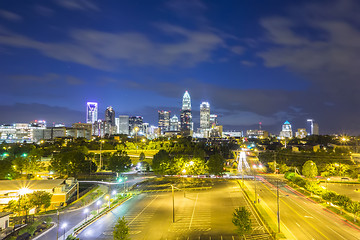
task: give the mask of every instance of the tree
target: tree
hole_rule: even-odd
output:
[[[118,151],[112,155],[109,160],[109,164],[108,168],[114,172],[122,172],[126,171],[130,168],[131,164],[131,160],[130,158],[125,151]]]
[[[318,170],[316,165],[313,161],[309,160],[308,161],[307,160],[303,166],[302,172],[304,176],[309,178],[313,178],[318,175]]]
[[[224,172],[224,166],[225,160],[221,155],[217,153],[218,154],[211,155],[207,163],[210,175],[211,174],[219,175]]]
[[[139,161],[141,161],[145,160],[145,156],[144,152],[141,152],[139,156]]]
[[[125,224],[127,223],[124,216],[123,217],[118,219],[113,232],[114,240],[126,240],[130,239],[128,235],[129,235],[129,227]]]
[[[234,212],[233,213],[232,223],[236,226],[237,230],[236,230],[239,235],[239,236],[243,237],[246,234],[250,233],[252,229],[251,226],[250,212],[244,207],[240,207],[242,208],[236,208]]]
[[[49,193],[45,191],[36,191],[28,195],[29,199],[31,204],[35,206],[35,212],[37,213],[40,208],[43,207],[45,210],[50,206],[51,202],[52,194]]]

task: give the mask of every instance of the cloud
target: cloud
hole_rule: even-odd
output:
[[[95,4],[90,0],[55,0],[55,4],[56,3],[60,6],[66,8],[70,10],[80,10],[84,11],[89,10],[98,11],[100,10],[96,4]]]
[[[211,61],[213,51],[224,45],[224,40],[214,33],[207,31],[193,31],[180,27],[167,24],[158,24],[157,27],[161,33],[170,36],[180,36],[182,40],[165,43],[160,43],[152,41],[145,35],[137,32],[111,33],[86,29],[71,31],[69,36],[71,40],[67,42],[62,42],[54,43],[38,41],[0,28],[0,45],[22,48],[28,48],[37,50],[44,55],[58,60],[72,62],[103,70],[110,70],[118,68],[122,63],[126,63],[130,65],[153,66],[168,66],[173,65],[187,67],[192,67],[199,63],[207,61]]]
[[[193,24],[207,24],[208,20],[207,19],[204,15],[204,13],[207,9],[207,7],[202,1],[198,0],[187,1],[179,0],[170,0],[165,2],[165,7],[171,10],[175,15],[184,20],[185,19],[191,20]]]
[[[48,17],[53,15],[54,13],[54,11],[50,8],[40,5],[35,5],[34,8],[36,12],[37,13],[43,16]]]
[[[234,46],[229,49],[234,53],[239,55],[243,54],[244,51],[244,47],[240,46]]]
[[[290,16],[264,18],[260,22],[265,31],[265,39],[268,45],[267,49],[259,51],[257,55],[264,60],[265,66],[269,68],[285,68],[309,81],[309,90],[302,100],[291,96],[287,102],[294,104],[296,99],[303,107],[303,111],[315,115],[325,123],[328,129],[335,129],[334,126],[347,122],[346,126],[338,126],[345,129],[357,129],[354,123],[360,120],[354,110],[360,108],[360,103],[357,97],[360,87],[359,83],[360,75],[360,62],[357,58],[360,54],[360,31],[359,27],[360,18],[356,10],[360,10],[360,4],[356,1],[345,0],[347,1],[331,1],[331,4],[318,4],[314,3],[297,7],[297,11]],[[333,124],[329,123],[328,119],[332,119]],[[302,102],[306,101],[307,105]]]
[[[1,17],[7,20],[17,22],[22,21],[22,17],[19,15],[9,11],[3,10],[0,9],[0,17]]]
[[[0,123],[5,124],[13,123],[15,118],[17,122],[27,123],[33,120],[38,119],[43,119],[47,121],[49,126],[51,126],[53,122],[58,123],[64,123],[69,126],[73,123],[85,120],[85,112],[77,111],[69,109],[64,107],[52,106],[44,104],[31,103],[32,104],[17,103],[13,105],[0,105],[0,111],[8,113],[6,114],[0,114]]]

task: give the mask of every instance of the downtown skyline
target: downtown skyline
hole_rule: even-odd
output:
[[[2,1],[0,5],[0,77],[3,88],[0,107],[0,123],[24,122],[39,119],[70,125],[75,122],[85,122],[85,105],[87,101],[99,102],[99,119],[104,115],[106,107],[113,106],[117,114],[140,115],[150,124],[157,125],[157,110],[171,110],[179,116],[182,95],[187,89],[192,97],[194,127],[199,125],[199,107],[202,101],[210,102],[212,112],[218,113],[220,123],[227,130],[238,130],[255,129],[261,121],[263,128],[277,134],[286,119],[296,128],[305,127],[307,118],[314,119],[320,124],[320,134],[343,133],[354,135],[360,133],[358,108],[360,103],[355,97],[359,87],[358,80],[359,22],[358,12],[360,5],[357,1],[274,1],[270,4],[230,1],[223,3],[216,1],[156,1],[152,2],[84,1]]]

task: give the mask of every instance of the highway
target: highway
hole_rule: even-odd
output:
[[[240,239],[235,233],[235,228],[231,221],[234,209],[240,206],[248,206],[239,187],[235,181],[229,181],[221,180],[215,182],[212,190],[192,191],[188,191],[184,197],[184,191],[175,191],[175,223],[172,222],[172,192],[144,193],[140,194],[129,200],[87,228],[77,236],[81,239],[113,239],[112,233],[116,220],[124,215],[130,229],[130,238],[135,240],[140,239],[147,239],[151,240],[164,239]],[[268,239],[268,235],[256,218],[252,215],[252,221],[255,238],[246,238],[249,239]]]
[[[281,231],[286,235],[288,239],[300,239],[298,240],[313,239],[342,239],[347,240],[356,239],[360,239],[360,231],[341,219],[337,216],[327,211],[321,206],[298,193],[293,191],[284,183],[280,181],[280,201]],[[269,215],[276,221],[277,204],[276,197],[276,183],[277,178],[263,176],[266,178],[263,182],[259,181],[257,183],[257,190],[262,206],[269,211]],[[252,191],[254,191],[254,180],[245,181]]]

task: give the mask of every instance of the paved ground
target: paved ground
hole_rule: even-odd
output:
[[[336,192],[336,193],[345,195],[349,197],[353,200],[356,201],[360,201],[360,184],[355,184],[337,183],[321,183],[321,186],[328,187],[329,190]]]
[[[320,205],[306,198],[300,194],[292,192],[287,185],[282,182],[280,184],[280,201],[281,231],[285,233],[288,239],[297,239],[302,240],[311,239],[342,239],[347,240],[356,239],[360,239],[360,230],[351,226],[348,222],[344,221],[336,215],[327,211]],[[277,212],[275,179],[270,177],[266,177],[269,182],[262,183],[260,182],[257,183],[257,191],[261,200],[261,204],[267,209],[270,216],[273,217],[276,223],[276,210]],[[254,181],[249,181],[248,184],[254,191]]]
[[[123,204],[101,219],[84,230],[78,237],[81,239],[97,239],[101,240],[108,239],[113,239],[112,233],[116,220],[124,215],[130,228],[130,237],[135,240],[140,239],[149,239],[153,240],[160,239],[240,239],[235,233],[235,228],[231,221],[233,210],[240,206],[248,206],[236,182],[232,181],[222,181],[216,183],[213,189],[209,190],[187,192],[185,198],[183,192],[175,192],[175,223],[172,222],[172,196],[170,192],[141,194]],[[253,215],[252,220],[254,230],[254,236],[248,236],[248,239],[269,239],[263,228]]]

